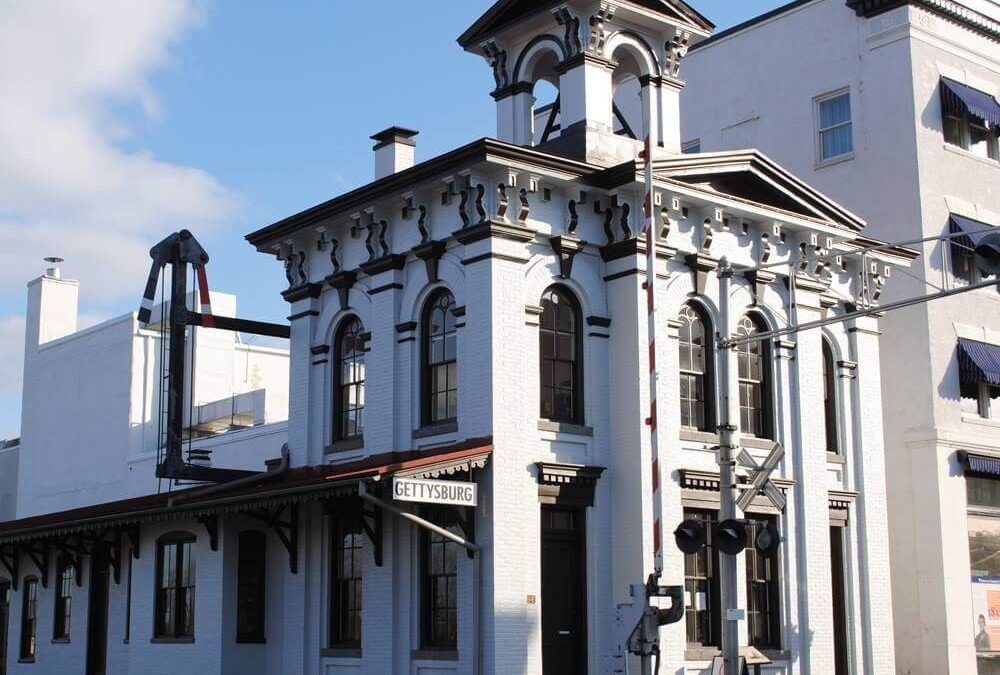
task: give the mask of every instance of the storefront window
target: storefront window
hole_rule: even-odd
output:
[[[967,477],[967,487],[970,510],[968,521],[971,569],[971,583],[973,607],[972,627],[979,666],[977,671],[981,674],[1000,674],[1000,510],[994,515],[988,515],[988,511],[1000,505],[1000,481],[971,477]]]

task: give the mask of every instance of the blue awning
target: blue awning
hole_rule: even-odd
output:
[[[997,230],[997,226],[970,218],[954,214],[950,214],[951,233],[956,234],[962,234],[962,237],[953,237],[952,240],[962,244],[970,249],[976,248],[987,235]],[[971,254],[972,250],[968,250],[965,255]]]
[[[983,476],[1000,476],[1000,458],[991,456],[972,453],[964,451],[960,451],[958,455],[959,461],[965,468],[968,473],[977,474]]]
[[[1000,126],[1000,102],[992,95],[945,77],[941,77],[941,94],[944,113],[952,115],[959,115],[967,113],[984,120],[993,126]]]
[[[959,338],[959,355],[960,375],[962,382],[979,384],[984,383],[1000,387],[1000,346],[967,339]]]

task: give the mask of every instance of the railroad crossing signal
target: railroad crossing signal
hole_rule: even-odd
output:
[[[742,486],[743,492],[737,500],[737,504],[744,513],[753,500],[758,494],[763,493],[779,511],[784,512],[786,505],[786,498],[779,488],[770,479],[771,474],[783,458],[785,450],[781,444],[776,443],[762,464],[758,464],[756,460],[745,449],[741,451],[737,458],[739,464],[750,471],[750,481],[748,485]]]

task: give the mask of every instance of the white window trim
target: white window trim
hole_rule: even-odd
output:
[[[854,111],[853,105],[855,101],[849,85],[814,97],[813,102],[815,156],[816,160],[815,168],[817,169],[853,159],[855,155],[855,140],[853,131]],[[823,133],[845,126],[851,126],[851,148],[849,152],[827,158],[823,158],[822,137]],[[825,102],[845,95],[849,95],[850,117],[848,121],[825,128],[821,126],[821,104]]]
[[[971,128],[973,124],[973,118],[966,112],[960,117],[942,113],[942,137],[944,133],[944,126],[947,119],[956,119],[961,121],[960,129],[961,135],[960,144],[955,144],[945,140],[945,146],[958,150],[971,157],[994,165],[1000,162],[1000,140],[994,132],[992,138],[988,143],[988,150],[986,158],[971,151]],[[993,128],[987,125],[985,128],[989,131]]]

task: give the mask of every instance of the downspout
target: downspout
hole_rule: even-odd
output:
[[[377,497],[369,492],[364,482],[360,482],[358,487],[359,495],[361,499],[426,529],[436,533],[462,546],[467,550],[473,553],[475,558],[473,607],[473,619],[475,623],[474,634],[474,642],[473,671],[475,675],[481,674],[482,642],[481,619],[479,615],[481,610],[482,578],[482,548],[476,544],[415,514],[403,510]]]
[[[248,485],[266,482],[277,479],[286,473],[290,466],[290,452],[286,442],[281,448],[281,460],[279,464],[265,472],[210,486],[194,491],[179,494],[168,499],[167,508],[173,508],[186,502]]]

